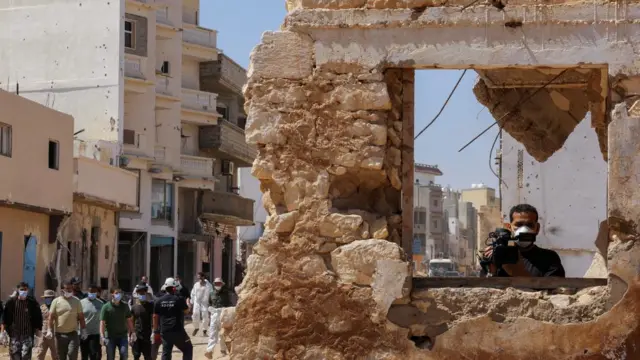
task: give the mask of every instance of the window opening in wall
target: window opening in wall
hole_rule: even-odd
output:
[[[54,140],[50,140],[49,142],[48,151],[48,165],[49,169],[59,170],[59,144],[58,142]]]
[[[0,123],[0,155],[8,157],[12,157],[12,126],[4,123]]]
[[[486,243],[489,233],[510,223],[509,212],[512,206],[528,202],[537,209],[540,229],[536,236],[535,246],[555,251],[562,260],[565,276],[571,278],[582,277],[591,265],[592,257],[572,253],[576,247],[592,255],[592,239],[596,237],[600,220],[607,217],[606,200],[607,166],[600,150],[600,144],[606,143],[590,124],[600,120],[588,110],[604,106],[586,95],[591,91],[600,91],[591,79],[607,79],[606,67],[583,66],[567,69],[555,68],[544,69],[522,68],[415,71],[412,76],[408,70],[390,69],[385,75],[386,81],[397,81],[393,74],[404,73],[398,78],[406,84],[415,84],[408,94],[414,99],[403,99],[398,104],[403,124],[389,131],[388,140],[397,132],[403,133],[402,139],[394,145],[405,159],[404,144],[412,148],[413,178],[402,185],[405,191],[412,185],[413,213],[404,214],[404,221],[414,221],[411,237],[402,234],[403,248],[412,250],[411,240],[426,233],[426,243],[412,254],[418,277],[428,275],[430,260],[450,260],[447,271],[457,272],[461,276],[478,276],[482,266],[477,257],[493,242]],[[575,208],[584,198],[571,198],[564,195],[575,191],[575,186],[582,187],[581,194],[602,191],[601,195],[592,197],[595,206],[585,206],[594,225],[592,233],[578,234],[565,220],[568,215],[570,224],[584,221],[583,215],[563,214],[560,209]],[[586,168],[593,170],[596,180],[581,181],[577,184],[549,174],[560,172],[581,172]],[[426,226],[422,228],[419,208],[427,208]],[[407,128],[412,132],[413,142],[405,143]],[[518,248],[512,232],[509,244],[513,248]],[[407,92],[390,94],[390,99],[397,99]],[[495,161],[496,152],[501,155],[499,163]],[[387,89],[402,88],[395,83]],[[551,202],[539,203],[543,199],[555,199]],[[560,228],[564,231],[552,232],[551,228]],[[582,141],[570,141],[572,136]],[[455,133],[455,138],[444,136]],[[406,109],[414,109],[407,115]]]
[[[228,113],[228,109],[225,107],[218,106],[216,109],[216,111],[220,114],[223,119],[228,121],[229,119]]]
[[[125,29],[124,30],[125,43],[125,47],[131,49],[135,49],[135,28],[136,24],[135,21],[129,20],[125,20],[124,25]]]
[[[169,66],[169,61],[163,61],[160,71],[163,75],[164,74],[168,75],[170,73]]]
[[[152,202],[151,217],[152,219],[162,221],[170,224],[172,223],[173,203],[173,183],[167,182],[166,180],[156,179],[152,179]]]

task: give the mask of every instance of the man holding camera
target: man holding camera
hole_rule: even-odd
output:
[[[510,219],[509,228],[513,233],[518,251],[518,260],[514,263],[507,263],[496,261],[493,258],[494,247],[490,246],[484,250],[484,258],[488,263],[491,258],[492,260],[489,266],[490,272],[496,276],[527,277],[565,277],[565,272],[559,256],[555,251],[541,248],[535,245],[535,236],[538,234],[540,227],[537,209],[529,204],[520,204],[511,208],[509,215]],[[501,264],[499,269],[496,269],[496,262]]]

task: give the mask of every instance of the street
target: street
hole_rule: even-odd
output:
[[[193,359],[206,359],[204,355],[207,346],[208,338],[201,335],[201,332],[191,339],[194,346],[194,350]],[[221,355],[218,347],[215,348],[213,356],[213,359],[220,360],[228,360],[230,356],[225,356]],[[0,359],[9,359],[8,347],[0,347]],[[183,360],[182,353],[178,350],[174,348],[172,360]],[[193,328],[190,323],[185,326],[188,334],[191,334]],[[129,355],[129,359],[133,359],[133,356],[130,350]],[[35,348],[32,357],[34,360],[36,357]],[[106,359],[106,355],[103,350],[103,359]],[[156,360],[160,359],[161,355],[160,353],[156,359]],[[47,356],[46,359],[51,360],[51,356]],[[78,355],[78,360],[81,358]]]

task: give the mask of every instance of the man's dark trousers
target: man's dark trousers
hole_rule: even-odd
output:
[[[152,360],[152,345],[150,339],[137,338],[135,342],[132,345],[132,351],[134,360],[139,360],[142,356],[146,360]]]
[[[100,336],[98,333],[93,335],[88,335],[87,340],[81,340],[81,360],[101,360],[102,356],[102,350]]]
[[[172,360],[171,354],[172,355],[173,346],[177,347],[183,354],[182,360],[192,360],[193,356],[193,347],[190,339],[185,330],[181,332],[173,333],[166,333],[162,334],[162,344],[163,348],[161,360]]]

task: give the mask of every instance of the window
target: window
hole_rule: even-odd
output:
[[[152,219],[165,221],[171,223],[172,219],[173,205],[173,184],[164,180],[156,179],[152,179],[152,198],[151,200],[152,204],[151,215]]]
[[[124,31],[125,43],[125,47],[131,49],[135,49],[135,21],[125,20],[125,27]]]
[[[218,106],[216,109],[218,113],[222,116],[223,119],[228,120],[229,120],[228,114],[228,110],[226,107],[222,107]]]
[[[418,213],[419,217],[418,223],[421,224],[426,225],[426,213],[425,211],[421,211]]]
[[[163,61],[163,63],[160,70],[162,74],[169,74],[169,61]]]
[[[438,227],[438,222],[437,220],[433,220],[432,223],[434,229],[437,229]]]
[[[434,207],[438,207],[438,200],[436,199],[434,200],[433,201],[433,205]]]
[[[48,161],[48,165],[49,169],[59,170],[59,144],[57,141],[51,140],[49,142]]]
[[[7,157],[11,157],[12,143],[12,129],[11,125],[0,123],[0,154]]]

